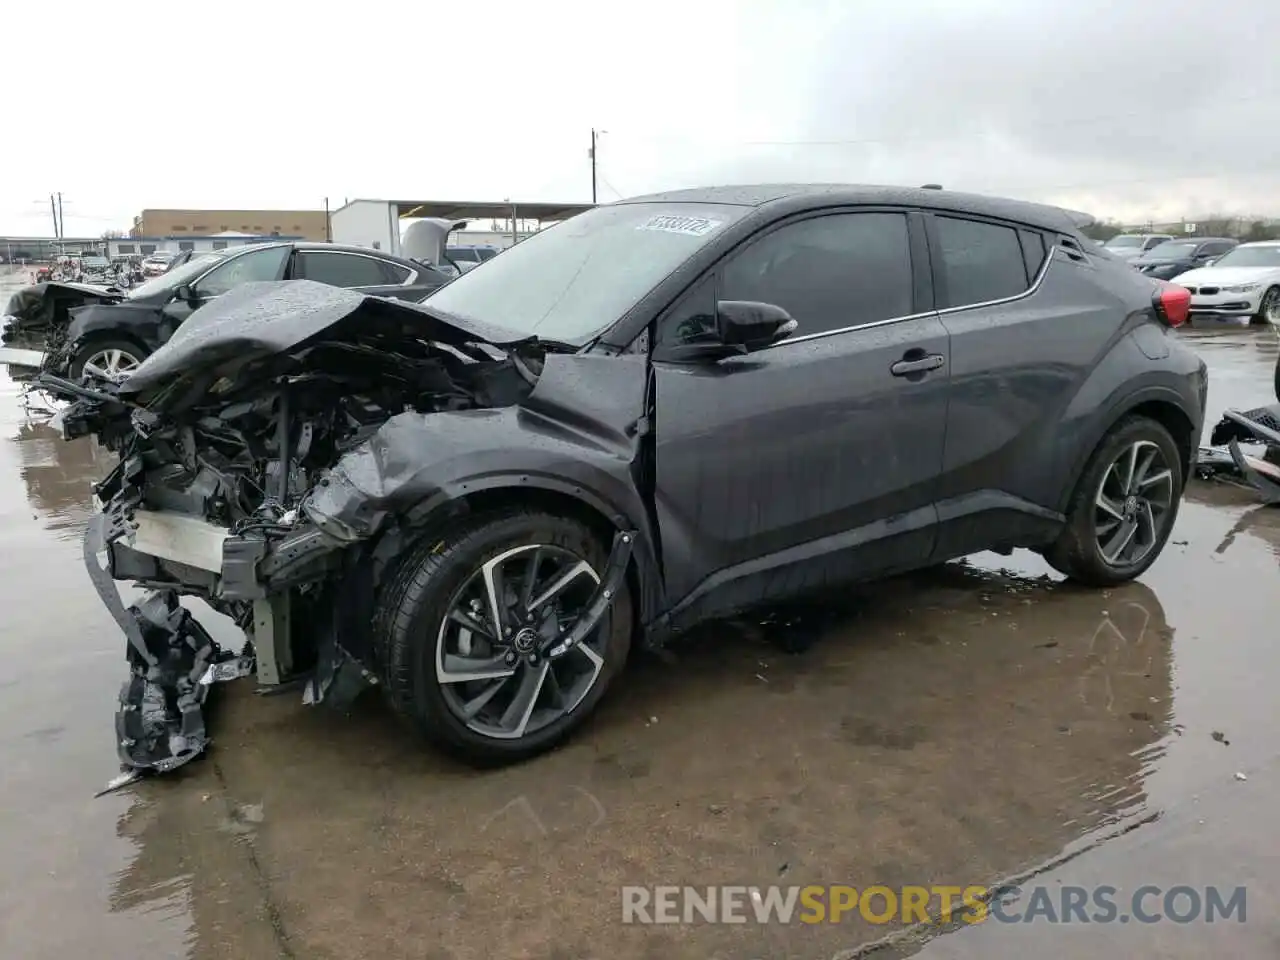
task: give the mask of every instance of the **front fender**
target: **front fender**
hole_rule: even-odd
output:
[[[160,307],[149,304],[120,303],[88,305],[71,311],[71,319],[67,333],[68,341],[74,343],[91,336],[103,336],[122,337],[134,340],[153,351],[166,337],[164,331],[167,326],[174,326],[176,322],[166,317]]]
[[[658,582],[656,540],[638,478],[647,362],[641,357],[565,356],[549,356],[536,387],[519,406],[432,413],[404,413],[391,418],[366,443],[346,453],[304,500],[303,512],[320,530],[347,542],[366,541],[382,532],[391,521],[419,527],[460,499],[493,490],[539,489],[573,497],[610,521],[617,528],[638,531],[635,557],[646,596]]]

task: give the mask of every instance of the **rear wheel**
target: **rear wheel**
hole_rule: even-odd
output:
[[[553,658],[548,653],[582,613],[604,574],[608,553],[592,532],[575,520],[535,511],[517,511],[472,517],[405,560],[379,602],[375,631],[390,704],[416,731],[442,749],[470,763],[486,765],[521,760],[552,748],[587,719],[624,663],[630,646],[632,623],[629,591],[624,587],[597,627],[578,645]]]
[[[1117,424],[1105,437],[1093,455],[1074,492],[1067,516],[1067,524],[1056,543],[1044,554],[1053,567],[1073,579],[1089,585],[1108,586],[1128,581],[1143,573],[1159,556],[1173,527],[1182,495],[1183,481],[1181,458],[1176,444],[1164,425],[1145,417],[1132,417]]]
[[[75,352],[68,371],[73,379],[78,379],[86,373],[90,373],[101,378],[117,381],[123,380],[133,372],[147,356],[147,352],[131,342],[123,340],[98,340],[84,344]]]

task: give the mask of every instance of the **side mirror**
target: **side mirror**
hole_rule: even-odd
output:
[[[1210,266],[1216,262],[1218,258],[1216,257],[1209,257],[1202,262],[1205,267]]]
[[[750,352],[764,348],[784,338],[794,332],[798,324],[784,308],[773,304],[750,301],[718,301],[717,306],[717,329],[721,342],[727,346],[742,348],[741,352]]]
[[[681,342],[663,349],[661,358],[677,362],[699,362],[714,363],[731,356],[738,356],[762,349],[790,335],[799,326],[784,308],[773,304],[751,301],[718,301],[715,317],[699,316],[688,321],[689,327],[679,338]]]
[[[198,298],[193,288],[187,284],[182,284],[174,291],[174,298],[188,303],[194,303]]]

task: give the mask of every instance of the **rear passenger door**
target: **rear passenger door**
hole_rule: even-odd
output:
[[[1119,326],[1117,308],[1100,286],[1081,275],[1095,269],[1077,245],[1057,250],[1058,234],[1018,224],[937,211],[929,219],[930,249],[941,320],[950,334],[951,389],[939,500],[939,535],[935,559],[947,559],[990,547],[1027,545],[1054,528],[1065,471],[1059,464],[1065,440],[1056,433],[1066,407]]]
[[[932,309],[922,215],[885,210],[824,213],[770,227],[730,255],[658,320],[653,354],[656,385],[656,502],[669,595],[673,603],[690,596],[704,616],[847,579],[917,566],[927,560],[934,542],[936,480],[942,459],[946,413],[948,336]],[[792,337],[765,349],[712,364],[665,361],[665,348],[681,344],[714,322],[716,300],[756,300],[784,307],[800,325]]]

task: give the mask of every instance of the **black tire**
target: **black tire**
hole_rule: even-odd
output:
[[[135,368],[148,356],[148,351],[125,339],[100,339],[89,341],[81,345],[74,354],[69,365],[69,374],[72,379],[78,379],[83,376],[85,365],[89,360],[106,352],[117,351],[131,359]]]
[[[490,766],[521,761],[554,748],[588,718],[627,659],[633,630],[630,589],[624,586],[597,628],[604,663],[588,693],[573,709],[539,729],[515,739],[497,739],[469,728],[449,706],[436,675],[436,654],[442,625],[456,594],[486,562],[515,547],[534,543],[564,548],[586,561],[602,576],[609,552],[590,530],[577,521],[531,509],[520,509],[467,517],[406,556],[378,600],[374,623],[374,639],[386,696],[392,708],[417,733],[450,755],[475,766]]]
[[[1274,391],[1278,402],[1280,402],[1280,356],[1278,356],[1274,372]]]
[[[1258,313],[1251,318],[1251,323],[1257,325],[1274,325],[1273,316],[1280,317],[1280,286],[1272,286],[1264,294],[1260,301]]]
[[[1176,522],[1184,484],[1183,465],[1177,445],[1167,429],[1161,424],[1147,417],[1133,416],[1120,421],[1106,435],[1095,450],[1073,492],[1066,518],[1067,522],[1057,541],[1044,555],[1053,567],[1071,579],[1089,586],[1108,587],[1132,580],[1148,569],[1160,555]],[[1142,442],[1156,444],[1171,474],[1170,503],[1152,547],[1133,563],[1110,563],[1104,558],[1098,534],[1095,502],[1106,475],[1123,452]]]

